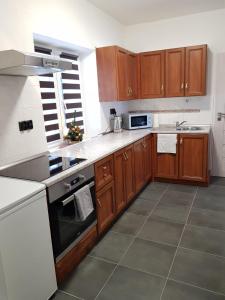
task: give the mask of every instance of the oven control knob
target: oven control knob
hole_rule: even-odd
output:
[[[67,183],[64,183],[64,186],[66,190],[70,191],[71,189],[71,184]]]

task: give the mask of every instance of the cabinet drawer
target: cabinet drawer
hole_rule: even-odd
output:
[[[111,155],[99,161],[95,164],[95,172],[96,186],[96,190],[98,190],[105,186],[106,184],[110,183],[113,179],[114,175],[113,164],[113,155]]]

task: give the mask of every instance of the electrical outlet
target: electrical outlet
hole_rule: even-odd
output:
[[[26,120],[28,121],[23,121],[19,122],[19,130],[21,131],[32,130],[33,128],[33,121],[31,120]]]

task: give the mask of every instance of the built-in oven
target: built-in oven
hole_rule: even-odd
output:
[[[73,248],[91,227],[96,225],[96,204],[94,170],[93,166],[90,166],[73,175],[68,177],[52,186],[47,189],[48,197],[48,204],[53,250],[54,256],[56,261],[60,260],[69,250]],[[91,197],[93,205],[93,211],[87,216],[85,220],[81,221],[78,216],[77,208],[75,200],[75,192],[87,185],[90,190]]]

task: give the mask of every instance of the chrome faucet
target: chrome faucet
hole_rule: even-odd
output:
[[[187,121],[178,122],[177,120],[176,124],[176,128],[182,127],[180,126],[187,122]]]

